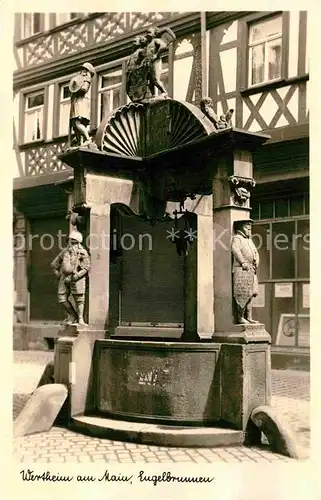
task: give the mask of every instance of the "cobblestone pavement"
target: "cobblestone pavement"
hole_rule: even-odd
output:
[[[14,459],[23,462],[51,463],[62,462],[71,462],[149,463],[178,463],[185,462],[196,463],[231,462],[270,462],[279,461],[288,462],[293,460],[271,452],[266,444],[259,448],[236,447],[220,448],[186,448],[151,446],[137,444],[90,437],[73,432],[63,428],[53,427],[49,432],[36,434],[14,439]],[[309,393],[310,381],[308,372],[285,370],[272,370],[272,405],[278,412],[283,421],[288,423],[297,438],[304,456],[308,458],[309,450],[310,431],[309,416]],[[14,376],[13,419],[17,417],[31,393],[36,387],[46,363],[53,358],[53,352],[31,351],[15,351],[14,356]]]

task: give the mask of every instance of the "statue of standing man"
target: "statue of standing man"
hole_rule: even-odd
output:
[[[88,326],[84,321],[84,310],[86,282],[86,277],[90,269],[90,259],[87,251],[82,245],[83,238],[81,233],[77,231],[72,231],[69,236],[69,242],[67,247],[61,251],[51,264],[54,273],[59,280],[58,289],[58,301],[64,308],[67,314],[65,324],[70,324],[82,326]],[[75,308],[70,301],[70,296],[74,298]]]
[[[234,223],[235,233],[232,239],[232,244],[231,248],[233,257],[233,266],[232,270],[233,278],[233,293],[236,309],[236,323],[240,324],[257,323],[252,317],[252,299],[258,294],[258,288],[257,271],[259,263],[259,254],[251,238],[252,232],[252,225],[253,221],[250,219],[237,221]]]
[[[71,96],[69,130],[68,143],[69,147],[76,146],[85,146],[91,144],[88,127],[90,122],[90,99],[89,94],[92,78],[95,74],[95,70],[91,63],[86,62],[82,65],[81,70],[76,76],[72,78],[69,84],[69,88]]]

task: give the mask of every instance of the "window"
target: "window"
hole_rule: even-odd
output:
[[[249,27],[249,85],[255,85],[277,79],[281,77],[281,63],[282,41],[282,16],[278,16],[266,20],[253,23]]]
[[[264,219],[283,218],[301,216],[309,214],[309,193],[296,194],[298,195],[284,196],[279,198],[255,199],[252,200],[252,218],[256,220]]]
[[[41,24],[41,14],[39,13],[28,13],[23,15],[23,34],[25,38],[29,37],[38,33],[42,31]]]
[[[309,219],[302,219],[297,221],[297,234],[296,247],[298,254],[298,278],[309,278],[310,274],[310,238],[310,223]]]
[[[294,235],[296,234],[295,229],[295,221],[287,221],[283,222],[273,223],[270,243],[272,250],[272,279],[292,279],[295,275],[295,239]]]
[[[167,93],[169,90],[169,67],[167,58],[163,58],[162,61],[162,67],[161,78],[160,78],[163,85]],[[156,95],[160,95],[161,92],[157,89],[155,89],[156,91]]]
[[[195,84],[191,86],[190,83],[194,59],[194,48],[190,38],[186,38],[182,39],[176,40],[174,47],[174,57],[173,80],[173,98],[179,100],[185,100],[189,102],[192,102],[194,98],[194,92]]]
[[[111,70],[105,73],[100,76],[99,90],[98,109],[98,116],[100,121],[107,115],[119,107],[122,103],[122,72],[121,68]]]
[[[254,224],[252,233],[253,241],[257,247],[260,257],[260,262],[258,273],[260,302],[254,305],[255,319],[265,322],[267,330],[271,333],[273,344],[285,346],[309,346],[309,274],[310,226],[308,218],[298,218],[293,220],[281,221],[273,221]],[[286,198],[289,206],[291,198]]]
[[[76,13],[57,13],[56,16],[56,24],[57,26],[68,22],[78,17],[78,14]]]
[[[277,218],[288,217],[289,207],[289,199],[287,198],[279,198],[275,200],[275,217]]]
[[[263,219],[273,218],[273,213],[274,205],[273,200],[270,200],[269,199],[262,201],[260,204],[260,218]]]
[[[69,125],[70,105],[70,97],[69,84],[64,84],[60,86],[60,91],[59,114],[59,136],[66,135],[68,134]]]
[[[43,139],[43,130],[44,108],[44,91],[39,91],[39,92],[27,95],[26,94],[25,101],[25,112],[24,135],[24,142],[30,142],[39,140]]]
[[[304,214],[304,197],[299,195],[300,196],[294,196],[290,198],[290,215],[293,216],[299,216]]]

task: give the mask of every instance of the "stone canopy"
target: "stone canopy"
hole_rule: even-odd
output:
[[[190,195],[201,195],[212,194],[212,172],[217,168],[220,157],[237,149],[254,150],[269,138],[263,134],[252,133],[230,127],[217,131],[213,124],[198,107],[190,103],[161,98],[157,98],[146,101],[128,104],[119,108],[102,121],[96,133],[94,148],[82,147],[66,151],[59,157],[76,170],[80,167],[101,172],[108,176],[157,185],[152,188],[153,192],[161,189],[160,198],[176,202]]]

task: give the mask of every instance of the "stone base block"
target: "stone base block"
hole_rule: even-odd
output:
[[[200,425],[228,427],[245,431],[252,411],[256,406],[270,404],[270,346],[266,343],[240,344],[224,343],[150,342],[105,339],[96,342],[95,371],[97,375],[95,387],[96,395],[96,411],[111,417],[130,421],[153,422],[175,425]]]
[[[260,342],[271,343],[271,338],[269,334],[265,329],[265,325],[258,323],[254,324],[239,324],[233,325],[231,329],[227,332],[221,333],[217,331],[211,340],[224,343],[249,343]]]
[[[78,331],[78,336],[70,337],[61,337],[57,340],[55,356],[55,382],[67,385],[70,394],[65,409],[65,421],[77,416],[99,414],[103,417],[134,422],[154,423],[177,426],[199,426],[228,428],[249,432],[248,427],[251,412],[258,406],[270,404],[270,345],[264,342],[238,344],[228,343],[199,343],[103,339],[104,331]]]
[[[221,373],[220,384],[221,397],[220,400],[220,414],[221,420],[238,429],[246,429],[252,410],[257,406],[270,404],[271,396],[271,371],[270,346],[265,343],[243,344],[233,344],[228,343],[221,345],[220,361],[220,375]],[[257,403],[260,401],[265,403]]]
[[[96,340],[105,338],[105,330],[79,329],[72,327],[71,336],[61,336],[56,340],[54,362],[54,377],[55,383],[61,383],[67,386],[69,395],[60,417],[60,422],[68,421],[70,417],[84,413],[93,410],[94,406],[94,394],[95,396],[93,365],[92,359]],[[65,332],[70,333],[68,327]]]
[[[68,393],[67,388],[61,384],[48,384],[38,388],[36,390],[29,399],[14,423],[14,437],[18,437],[35,433],[48,431],[54,423],[67,397]]]

